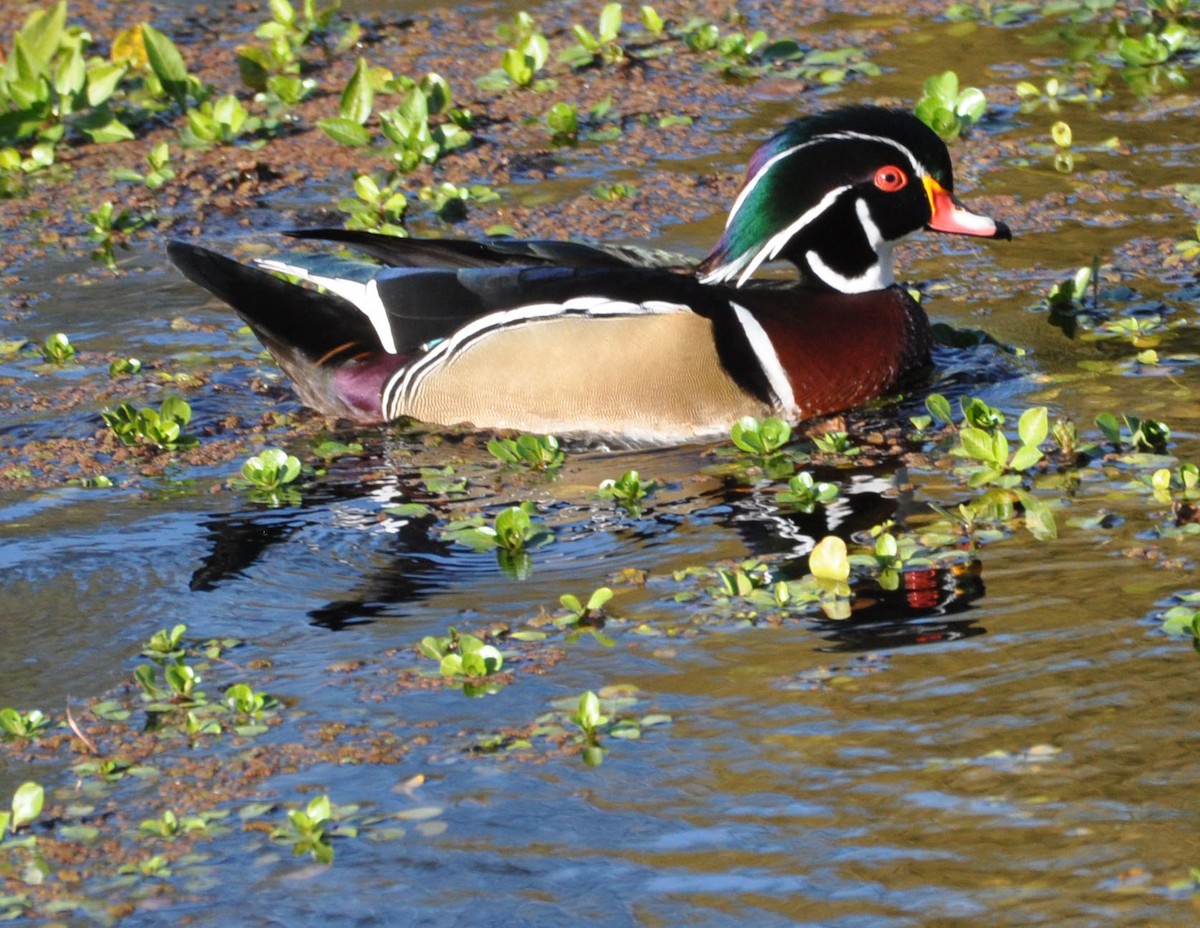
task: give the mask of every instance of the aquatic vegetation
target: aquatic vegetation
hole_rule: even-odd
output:
[[[559,60],[577,69],[593,65],[610,66],[622,61],[626,53],[618,41],[622,29],[623,9],[620,3],[612,2],[604,5],[597,22],[597,30],[594,34],[584,26],[576,23],[570,28],[578,43],[560,53]]]
[[[129,249],[128,235],[156,221],[154,214],[149,212],[136,214],[126,207],[117,212],[112,202],[106,201],[97,208],[86,213],[85,218],[92,226],[85,236],[98,247],[91,253],[92,260],[102,261],[110,271],[116,271],[115,248]]]
[[[118,359],[110,363],[108,370],[110,377],[117,377],[127,375],[134,375],[140,372],[142,368],[142,363],[139,359],[130,357]]]
[[[951,69],[939,75],[932,76],[924,82],[922,96],[914,108],[914,114],[946,141],[950,141],[967,131],[984,116],[988,102],[982,91],[974,87],[960,88],[958,74]]]
[[[503,53],[500,72],[492,72],[479,79],[478,83],[486,89],[497,88],[497,84],[502,84],[507,81],[521,88],[531,88],[538,91],[547,89],[547,82],[535,82],[536,75],[545,67],[550,55],[549,43],[530,14],[522,10],[515,14],[511,23],[501,25],[497,30],[498,37],[509,44]]]
[[[1161,615],[1162,629],[1166,634],[1186,636],[1190,638],[1193,647],[1200,655],[1200,592],[1182,592],[1173,597],[1181,602],[1171,607]]]
[[[1095,257],[1091,264],[1077,269],[1072,277],[1054,284],[1045,299],[1047,306],[1054,312],[1062,312],[1082,305],[1089,285],[1093,288],[1093,305],[1098,304],[1099,266],[1099,258]]]
[[[365,174],[355,176],[353,187],[355,196],[338,199],[338,209],[349,215],[344,224],[345,228],[352,230],[370,231],[402,237],[408,234],[403,225],[407,207],[407,197],[397,187],[386,183],[381,185],[375,177]]]
[[[786,489],[775,494],[776,503],[801,512],[810,513],[814,511],[817,505],[824,505],[836,500],[840,492],[837,484],[816,480],[810,472],[801,471],[790,478]]]
[[[731,440],[737,448],[748,454],[764,458],[768,458],[777,454],[787,445],[791,438],[791,426],[786,422],[772,416],[760,421],[748,415],[732,425],[730,433]]]
[[[1135,452],[1161,453],[1165,451],[1171,434],[1168,426],[1164,423],[1151,419],[1144,420],[1128,414],[1123,414],[1122,420],[1129,437],[1128,442]],[[1123,439],[1122,425],[1113,413],[1106,412],[1096,416],[1096,424],[1105,438],[1118,450],[1122,449]]]
[[[373,136],[365,126],[373,111],[377,85],[380,93],[400,93],[404,95],[397,107],[379,112],[379,121],[385,144],[380,151],[392,159],[394,172],[407,175],[422,163],[433,164],[446,153],[470,143],[470,113],[453,107],[450,86],[439,74],[429,73],[418,82],[405,77],[395,77],[385,69],[370,69],[364,58],[359,58],[354,72],[340,97],[339,116],[319,120],[317,124],[326,134],[341,144],[362,147],[372,144]],[[430,122],[430,116],[445,115],[445,120],[436,124]]]
[[[601,744],[601,737],[609,737],[629,740],[640,739],[645,728],[671,722],[671,716],[657,713],[643,716],[637,719],[617,714],[637,703],[632,687],[606,687],[598,694],[591,690],[584,692],[575,702],[563,701],[566,705],[573,708],[567,720],[579,730],[575,743],[580,744],[583,762],[590,766],[600,766],[608,750]]]
[[[34,739],[38,737],[50,727],[51,721],[41,711],[36,709],[23,713],[11,707],[0,708],[0,735],[6,740]]]
[[[435,185],[426,185],[419,190],[418,197],[421,201],[430,204],[438,218],[446,222],[458,222],[467,217],[467,202],[489,203],[501,199],[499,194],[485,185],[458,186],[449,182],[442,182]]]
[[[504,463],[541,471],[556,470],[564,464],[565,456],[556,437],[551,435],[538,436],[531,434],[523,434],[514,439],[506,438],[491,439],[487,444],[487,449],[493,457]]]
[[[298,458],[278,448],[268,448],[256,455],[252,456],[242,464],[241,475],[246,484],[262,491],[275,491],[296,480],[301,473],[301,463]]]
[[[358,40],[362,30],[354,20],[339,17],[342,0],[333,0],[327,5],[319,7],[316,0],[302,0],[299,11],[289,0],[269,0],[268,6],[271,16],[269,21],[258,26],[255,33],[257,37],[268,41],[274,46],[280,42],[295,54],[311,44],[321,48],[327,58],[334,52],[350,49]]]
[[[624,472],[619,478],[603,480],[599,485],[597,493],[600,497],[612,499],[632,516],[640,515],[642,500],[659,488],[659,484],[652,479],[642,480],[637,470],[632,469]]]
[[[76,350],[65,333],[56,333],[47,337],[43,343],[40,350],[43,361],[50,364],[61,365],[76,359]]]
[[[334,854],[330,833],[327,829],[327,823],[331,822],[332,808],[328,795],[322,795],[311,799],[303,809],[288,810],[287,824],[272,831],[272,840],[291,844],[294,856],[309,854],[317,863],[332,864]]]
[[[452,626],[447,636],[428,636],[422,639],[418,647],[421,654],[439,662],[439,671],[444,677],[484,678],[499,672],[504,664],[503,654],[499,649],[476,636],[460,632]]]
[[[609,587],[600,587],[595,590],[588,599],[585,606],[574,594],[563,594],[559,600],[562,606],[568,610],[575,621],[598,617],[607,602],[611,600],[613,593]]]
[[[579,121],[577,108],[575,104],[565,101],[560,101],[550,107],[545,116],[545,120],[552,133],[552,141],[558,145],[574,144],[579,138]]]
[[[834,430],[812,436],[812,440],[817,450],[825,454],[843,457],[852,457],[861,453],[861,448],[854,445],[852,440],[848,433],[842,430]]]
[[[147,88],[152,96],[165,96],[174,102],[181,112],[187,112],[189,101],[199,104],[206,101],[211,91],[199,78],[188,71],[185,60],[173,42],[166,36],[148,24],[143,23],[139,28],[140,44],[149,68]]]
[[[216,100],[206,100],[187,110],[187,123],[180,135],[181,145],[192,148],[206,148],[218,144],[229,145],[251,138],[272,127],[260,117],[252,116],[235,95],[228,94]],[[259,138],[248,144],[250,148],[260,147],[267,140]]]
[[[809,554],[809,571],[819,580],[843,582],[849,578],[850,564],[846,543],[837,536],[829,535],[821,539]]]
[[[101,417],[125,446],[149,446],[168,451],[184,449],[198,444],[198,439],[182,431],[190,423],[192,414],[190,405],[179,396],[168,396],[157,411],[151,407],[136,409],[128,403],[121,404],[115,409],[102,411]]]
[[[16,788],[10,803],[10,811],[0,811],[0,840],[7,833],[15,834],[35,821],[41,813],[44,802],[44,788],[39,784],[28,780]]]

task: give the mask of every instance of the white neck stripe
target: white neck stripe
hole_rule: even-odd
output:
[[[730,302],[755,355],[785,416],[793,419],[796,415],[796,406],[794,392],[791,382],[779,359],[778,355],[769,337],[761,325],[747,309],[736,303]]]

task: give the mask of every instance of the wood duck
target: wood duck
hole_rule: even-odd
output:
[[[990,238],[1012,238],[1007,225],[964,209],[954,197],[950,155],[939,137],[911,114],[896,110],[858,105],[793,121],[755,152],[720,239],[703,261],[637,247],[545,241],[419,240],[337,230],[312,230],[291,235],[350,244],[376,260],[370,264],[335,254],[302,254],[246,266],[189,243],[171,242],[167,253],[183,274],[233,306],[290,376],[302,401],[316,410],[362,423],[380,423],[407,417],[430,423],[582,436],[627,443],[667,444],[723,435],[739,417],[774,415],[794,422],[845,410],[885,394],[929,360],[930,336],[926,313],[893,279],[893,246],[920,229]],[[795,280],[761,280],[753,276],[762,265],[780,259],[799,270]],[[285,281],[279,272],[318,285],[318,290]]]

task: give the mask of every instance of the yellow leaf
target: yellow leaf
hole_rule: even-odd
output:
[[[849,577],[849,563],[845,541],[837,536],[827,536],[818,543],[810,554],[809,569],[816,578],[825,580],[844,581]]]
[[[111,58],[114,63],[127,62],[132,69],[145,70],[148,65],[148,61],[140,25],[135,25],[116,34],[113,40],[111,50]]]

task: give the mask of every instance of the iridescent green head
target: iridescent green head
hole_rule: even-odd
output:
[[[951,162],[945,145],[936,134],[908,112],[869,106],[858,106],[831,111],[794,122],[765,143],[751,159],[745,181],[731,209],[723,236],[700,267],[704,282],[744,284],[763,263],[783,259],[796,265],[805,284],[851,293],[882,289],[893,285],[892,250],[894,244],[920,228],[994,238],[1012,238],[1006,225],[963,209],[954,198]]]

